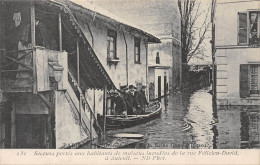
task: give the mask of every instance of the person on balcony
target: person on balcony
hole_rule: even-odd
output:
[[[39,46],[45,47],[47,49],[54,50],[58,50],[58,46],[57,42],[53,36],[52,32],[50,27],[49,29],[42,19],[38,18],[35,19],[35,23],[36,29],[35,27],[36,39],[36,45]]]

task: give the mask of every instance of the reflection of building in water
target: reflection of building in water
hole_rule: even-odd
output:
[[[217,125],[218,136],[217,139],[217,143],[216,147],[219,148],[233,148],[231,149],[239,148],[243,149],[248,148],[259,148],[260,146],[260,138],[259,134],[260,126],[260,122],[259,118],[260,114],[260,107],[258,106],[246,106],[242,107],[238,106],[232,106],[230,107],[219,107],[218,110],[218,117],[219,121]]]
[[[260,141],[259,130],[260,123],[259,118],[260,114],[258,111],[258,109],[252,109],[252,107],[246,111],[242,111],[241,114],[241,148],[258,148],[260,145],[259,146]]]
[[[251,112],[248,113],[249,117],[249,138],[250,144],[252,148],[259,148],[260,146],[260,137],[259,133],[260,129],[260,114],[259,109],[257,113],[257,111]]]
[[[219,133],[217,140],[217,148],[231,148],[235,149],[236,148],[240,148],[240,129],[241,125],[240,120],[240,114],[238,108],[239,107],[233,107],[229,108],[225,107],[220,107],[218,110],[218,119],[219,121],[217,125],[218,135]]]

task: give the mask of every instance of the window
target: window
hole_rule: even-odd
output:
[[[156,57],[156,64],[160,64],[160,61],[159,52],[157,52]]]
[[[259,89],[260,85],[259,79],[260,75],[259,72],[260,67],[259,67],[260,65],[250,65],[250,94],[260,94],[260,87]]]
[[[140,63],[140,39],[138,38],[134,38],[134,49],[135,63]]]
[[[238,23],[238,44],[241,45],[255,45],[260,46],[260,28],[259,24],[260,18],[260,11],[249,11],[247,12],[239,12],[238,15],[239,22]]]
[[[260,44],[259,39],[259,26],[260,16],[260,12],[249,12],[249,23],[250,21],[249,26],[249,44],[251,45],[258,44],[258,45]]]
[[[107,41],[107,59],[109,60],[118,59],[116,53],[116,43],[117,35],[116,31],[108,29],[110,30],[108,30]]]
[[[260,68],[260,64],[241,64],[240,67],[240,97],[244,98],[246,97],[253,96],[257,95],[258,97],[260,94],[260,72],[259,74]]]

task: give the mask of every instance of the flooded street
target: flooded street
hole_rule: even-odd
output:
[[[238,107],[234,106],[230,107],[220,108],[216,111],[213,111],[211,94],[209,93],[210,87],[208,87],[196,91],[192,93],[184,93],[171,95],[161,99],[163,106],[163,111],[160,117],[147,123],[128,128],[108,131],[109,136],[118,133],[135,133],[144,134],[149,138],[145,143],[145,148],[154,149],[165,148],[172,149],[170,148],[181,149],[198,149],[196,148],[204,149],[227,148],[259,148],[259,130],[260,124],[259,120],[260,112],[259,107]]]

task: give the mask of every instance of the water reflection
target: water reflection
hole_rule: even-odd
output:
[[[204,88],[192,93],[184,93],[171,95],[161,99],[163,106],[163,111],[161,117],[144,124],[138,125],[134,127],[124,129],[109,131],[108,134],[111,135],[118,133],[133,133],[146,134],[148,138],[146,142],[146,148],[154,149],[155,148],[172,148],[195,149],[199,148],[204,149],[213,149],[218,148],[222,149],[227,148],[259,148],[259,128],[260,124],[259,118],[260,112],[259,107],[247,107],[245,106],[241,107],[237,106],[223,107],[217,107],[212,105],[212,95],[208,92],[211,88]]]
[[[240,149],[251,148],[260,148],[259,142],[260,142],[259,132],[260,120],[259,122],[260,111],[260,107],[258,106],[231,106],[229,107],[219,107],[218,110],[219,122],[217,126],[218,131],[220,132],[218,138],[218,142],[217,147],[220,148],[233,148],[237,149],[242,148]]]

